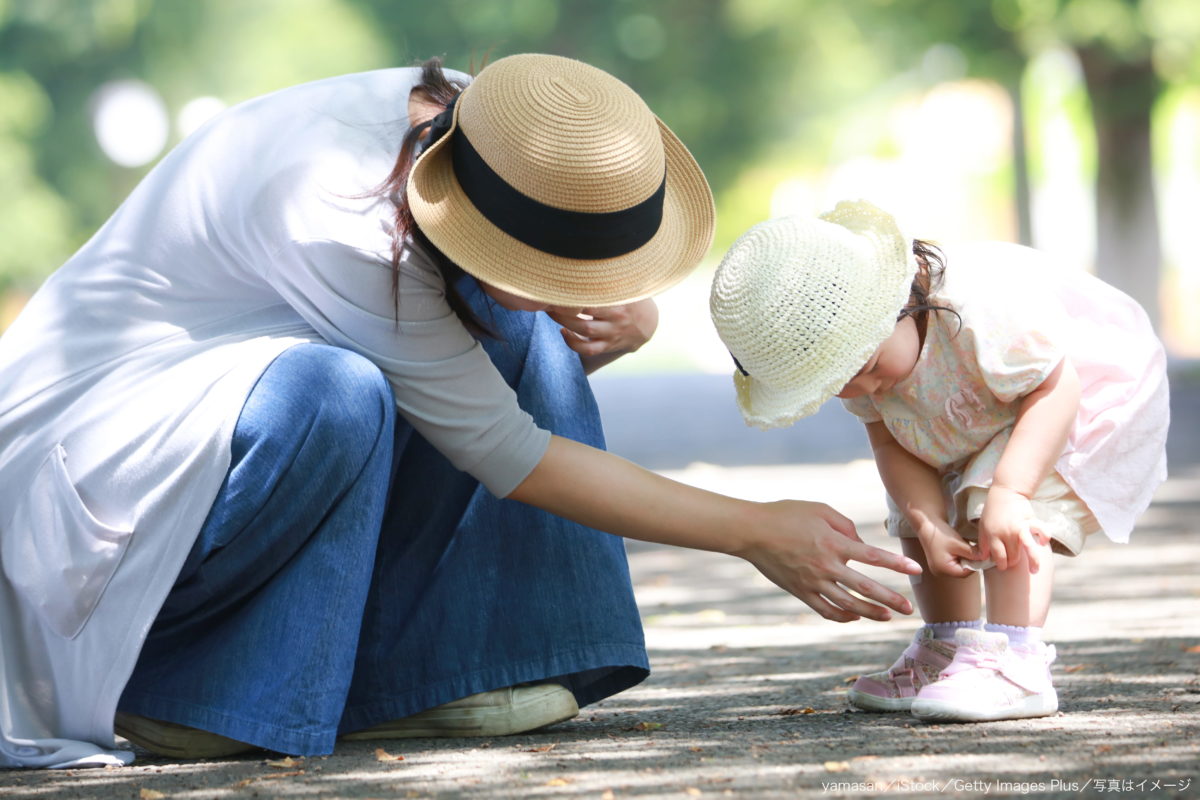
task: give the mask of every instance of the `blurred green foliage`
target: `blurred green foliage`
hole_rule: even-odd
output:
[[[1111,65],[1134,65],[1117,76],[1144,75],[1132,90],[1155,95],[1170,83],[1195,82],[1200,72],[1200,8],[1192,0],[437,0],[0,0],[0,288],[36,285],[95,230],[148,168],[117,167],[100,151],[91,127],[92,94],[107,81],[137,77],[156,88],[172,115],[195,97],[214,96],[229,104],[287,85],[346,72],[414,63],[441,54],[450,66],[470,70],[488,59],[526,50],[569,55],[604,68],[632,85],[693,151],[718,193],[721,243],[768,213],[766,182],[753,179],[763,163],[818,168],[846,143],[837,141],[846,114],[860,114],[867,126],[896,96],[963,76],[988,76],[1016,93],[1029,56],[1051,46],[1069,46]],[[1122,114],[1120,92],[1110,100]]]

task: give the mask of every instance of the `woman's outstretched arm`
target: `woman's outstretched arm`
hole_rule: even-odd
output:
[[[591,527],[632,539],[726,553],[749,561],[773,582],[805,602],[825,618],[844,622],[866,617],[882,621],[891,617],[888,608],[908,615],[912,606],[904,597],[850,568],[846,562],[856,561],[906,574],[919,574],[920,566],[906,557],[862,543],[851,521],[824,504],[796,501],[761,503],[737,499],[678,483],[607,452],[554,435],[542,460],[509,497]]]

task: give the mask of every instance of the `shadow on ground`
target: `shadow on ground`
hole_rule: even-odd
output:
[[[1194,638],[1086,639],[1063,645],[1055,670],[1064,712],[1045,719],[972,725],[924,725],[901,715],[850,712],[845,705],[845,689],[854,676],[891,661],[904,639],[889,636],[816,648],[762,647],[655,652],[656,675],[650,684],[587,710],[576,720],[535,735],[451,743],[430,740],[342,745],[334,757],[290,760],[255,758],[184,764],[145,758],[133,769],[6,774],[5,795],[16,797],[209,797],[659,797],[724,796],[751,797],[933,795],[945,791],[1001,797],[1091,795],[1098,781],[1160,786],[1157,797],[1184,797],[1195,793],[1200,692]]]

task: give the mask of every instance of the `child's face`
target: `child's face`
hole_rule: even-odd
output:
[[[916,364],[920,351],[920,339],[915,320],[909,315],[900,320],[891,336],[883,342],[863,367],[843,388],[836,396],[840,398],[851,398],[885,392],[909,375]]]

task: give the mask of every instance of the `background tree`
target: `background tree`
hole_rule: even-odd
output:
[[[1155,190],[1154,113],[1166,87],[1177,82],[1194,82],[1200,74],[1200,7],[1190,0],[994,0],[993,5],[998,24],[1012,31],[1027,53],[1055,44],[1069,46],[1078,58],[1086,84],[1094,130],[1096,153],[1095,198],[1096,223],[1095,272],[1139,300],[1158,325],[1162,259],[1158,203]]]
[[[1090,100],[1096,155],[1097,271],[1156,311],[1161,257],[1154,186],[1153,114],[1166,88],[1200,80],[1200,7],[1192,0],[442,0],[437,3],[385,0],[0,0],[0,220],[0,287],[32,287],[86,239],[149,167],[119,167],[102,155],[90,128],[96,90],[108,81],[137,77],[153,85],[173,113],[198,96],[214,96],[229,104],[284,86],[341,72],[412,63],[439,54],[452,66],[469,69],[492,57],[523,51],[553,52],[587,60],[629,82],[694,151],[719,198],[718,247],[770,212],[771,188],[788,169],[822,170],[845,150],[889,147],[879,129],[897,99],[967,75],[996,81],[1014,98],[1013,167],[1008,173],[1018,239],[1030,241],[1030,206],[1021,92],[1028,61],[1049,48],[1068,47],[1078,56]],[[848,115],[859,123],[853,141],[846,141]]]

